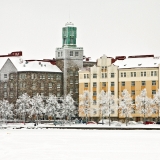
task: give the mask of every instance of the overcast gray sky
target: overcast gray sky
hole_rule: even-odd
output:
[[[151,54],[160,55],[160,0],[0,0],[0,54],[7,54],[15,51],[22,50],[24,59],[32,59],[55,58],[55,49],[62,46],[62,28],[69,19],[70,14],[70,20],[77,28],[77,47],[84,47],[84,55],[96,59],[105,54],[108,56],[112,56],[146,54]]]

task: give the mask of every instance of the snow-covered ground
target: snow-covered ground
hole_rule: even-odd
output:
[[[104,130],[80,130],[72,129],[74,130],[60,129],[13,129],[10,128],[6,129],[0,129],[0,160],[83,160],[133,160],[159,160],[160,158],[159,143],[160,145],[160,130]]]

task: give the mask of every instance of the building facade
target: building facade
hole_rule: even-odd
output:
[[[130,57],[125,59],[117,60],[113,63],[112,58],[111,58],[104,55],[97,60],[97,65],[89,68],[82,68],[79,72],[79,94],[83,94],[84,91],[87,90],[91,93],[92,101],[90,104],[90,108],[98,109],[100,107],[99,102],[99,95],[102,90],[106,91],[104,92],[110,91],[114,95],[115,99],[118,99],[124,89],[128,90],[133,100],[133,104],[135,109],[132,115],[132,119],[138,121],[142,120],[143,115],[138,112],[135,107],[135,97],[140,94],[142,89],[146,88],[147,92],[147,96],[152,98],[158,89],[160,85],[160,80],[159,82],[160,74],[160,59],[155,57],[138,57],[140,56]],[[112,120],[120,119],[124,119],[124,118],[115,107],[115,110],[111,114]],[[98,113],[94,115],[90,115],[91,119],[97,120],[101,117],[100,112],[96,112]],[[146,118],[153,120],[159,115],[158,111]],[[85,117],[84,112],[79,112],[79,117]],[[78,107],[81,108],[81,106]]]
[[[4,58],[0,58],[1,67],[0,74],[0,88],[1,86],[0,95],[0,100],[6,99],[7,100],[11,103],[16,103],[17,98],[24,93],[26,93],[31,97],[32,97],[37,94],[41,94],[44,98],[50,96],[48,95],[53,94],[57,96],[57,97],[61,97],[63,94],[63,82],[62,80],[63,74],[59,68],[55,65],[50,64],[52,63],[47,62],[33,61],[29,62],[27,61],[23,61],[21,57],[2,57]]]

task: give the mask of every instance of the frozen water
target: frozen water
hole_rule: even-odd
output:
[[[150,131],[142,130],[84,130],[50,129],[21,129],[17,130],[11,129],[0,129],[0,159],[3,160],[83,160],[117,160],[115,159],[122,160],[152,160],[150,159],[158,160],[160,159],[159,155],[160,131],[156,130],[148,130]]]

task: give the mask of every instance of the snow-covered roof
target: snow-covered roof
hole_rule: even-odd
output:
[[[53,65],[49,62],[31,61],[33,62],[22,61],[24,62],[20,63],[15,63],[14,61],[14,64],[18,71],[29,71],[44,72],[63,72],[55,65]]]
[[[123,60],[118,60],[112,64],[114,64],[115,65],[120,67],[118,68],[143,68],[154,67],[158,67],[158,66],[160,63],[160,59],[155,57],[148,57],[144,58],[127,58]]]
[[[16,67],[17,71],[29,71],[44,72],[63,72],[55,65],[53,65],[49,62],[33,61],[28,62],[24,61],[22,57],[0,57],[0,69],[1,69],[7,60],[8,59],[10,59],[14,66]]]

